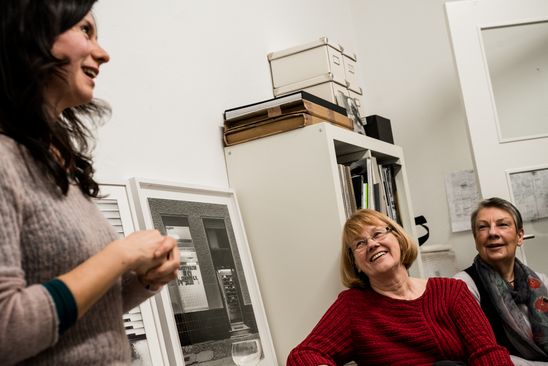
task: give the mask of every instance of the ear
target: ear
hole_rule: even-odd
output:
[[[524,230],[522,227],[517,233],[518,240],[517,243],[518,246],[522,246],[524,243]]]

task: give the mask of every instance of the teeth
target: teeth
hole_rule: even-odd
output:
[[[387,253],[385,252],[380,252],[376,254],[370,259],[370,262],[372,262],[384,255]]]
[[[84,73],[92,78],[95,78],[97,75],[96,71],[89,68],[83,68]]]

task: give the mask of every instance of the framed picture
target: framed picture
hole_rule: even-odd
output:
[[[336,96],[337,104],[346,108],[347,112],[347,116],[352,120],[354,128],[354,132],[361,133],[359,134],[365,135],[364,123],[365,121],[365,116],[361,116],[358,104],[359,100],[356,99],[339,91]]]
[[[222,366],[227,365],[278,365],[242,221],[235,194],[232,190],[203,187],[133,178],[131,184],[137,210],[140,228],[156,228],[163,234],[175,237],[181,254],[180,267],[177,279],[168,284],[155,298],[159,312],[163,335],[166,343],[170,365]]]
[[[162,334],[157,326],[159,322],[158,312],[154,301],[149,299],[123,315],[126,332],[130,343],[132,356],[132,366],[161,366],[168,365],[167,358],[167,353],[163,344]],[[135,210],[127,183],[100,183],[100,193],[102,197],[95,200],[97,206],[117,232],[120,238],[126,236],[136,230],[136,219]]]

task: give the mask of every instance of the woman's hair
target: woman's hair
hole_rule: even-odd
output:
[[[99,119],[110,112],[107,105],[97,101],[93,101],[87,104],[65,109],[60,116],[51,116],[47,109],[44,93],[47,84],[55,77],[65,78],[61,68],[70,61],[58,59],[52,55],[51,50],[55,40],[62,33],[71,28],[89,13],[96,0],[1,0],[0,5],[0,132],[9,136],[29,150],[31,155],[45,170],[62,192],[66,195],[71,181],[75,182],[84,194],[91,197],[96,197],[98,193],[98,185],[93,178],[93,169],[88,141],[92,141],[90,128],[84,123]]]
[[[476,236],[477,232],[476,222],[478,214],[481,209],[488,208],[497,208],[503,210],[507,212],[513,217],[514,223],[516,227],[516,231],[518,232],[523,229],[523,220],[521,214],[517,208],[510,202],[504,199],[497,197],[493,197],[481,201],[473,212],[471,216],[471,227],[474,237]]]
[[[362,272],[358,271],[354,259],[352,245],[355,240],[363,235],[364,226],[378,226],[380,222],[387,225],[390,229],[392,234],[397,238],[401,251],[401,262],[408,270],[418,255],[418,246],[409,236],[400,225],[385,215],[377,211],[369,209],[363,209],[355,212],[346,222],[343,229],[342,240],[341,267],[341,274],[343,285],[349,288],[361,288],[369,286],[369,278]]]

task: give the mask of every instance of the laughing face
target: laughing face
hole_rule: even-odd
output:
[[[502,264],[507,263],[513,264],[517,247],[523,245],[524,229],[517,230],[514,220],[511,214],[500,208],[490,207],[479,210],[475,223],[475,236],[476,248],[481,258],[487,263],[495,268]]]
[[[353,252],[355,264],[362,272],[370,278],[374,278],[376,276],[385,274],[404,267],[401,263],[401,249],[397,238],[387,226],[380,221],[376,226],[365,226],[360,237],[356,238],[351,248]]]
[[[82,20],[73,27],[58,36],[52,47],[52,54],[58,58],[69,62],[62,67],[64,80],[54,76],[47,86],[45,93],[46,100],[55,110],[57,114],[61,113],[64,109],[90,102],[93,97],[93,90],[95,86],[95,79],[99,73],[100,66],[109,61],[109,54],[98,44],[95,20],[90,12]]]

